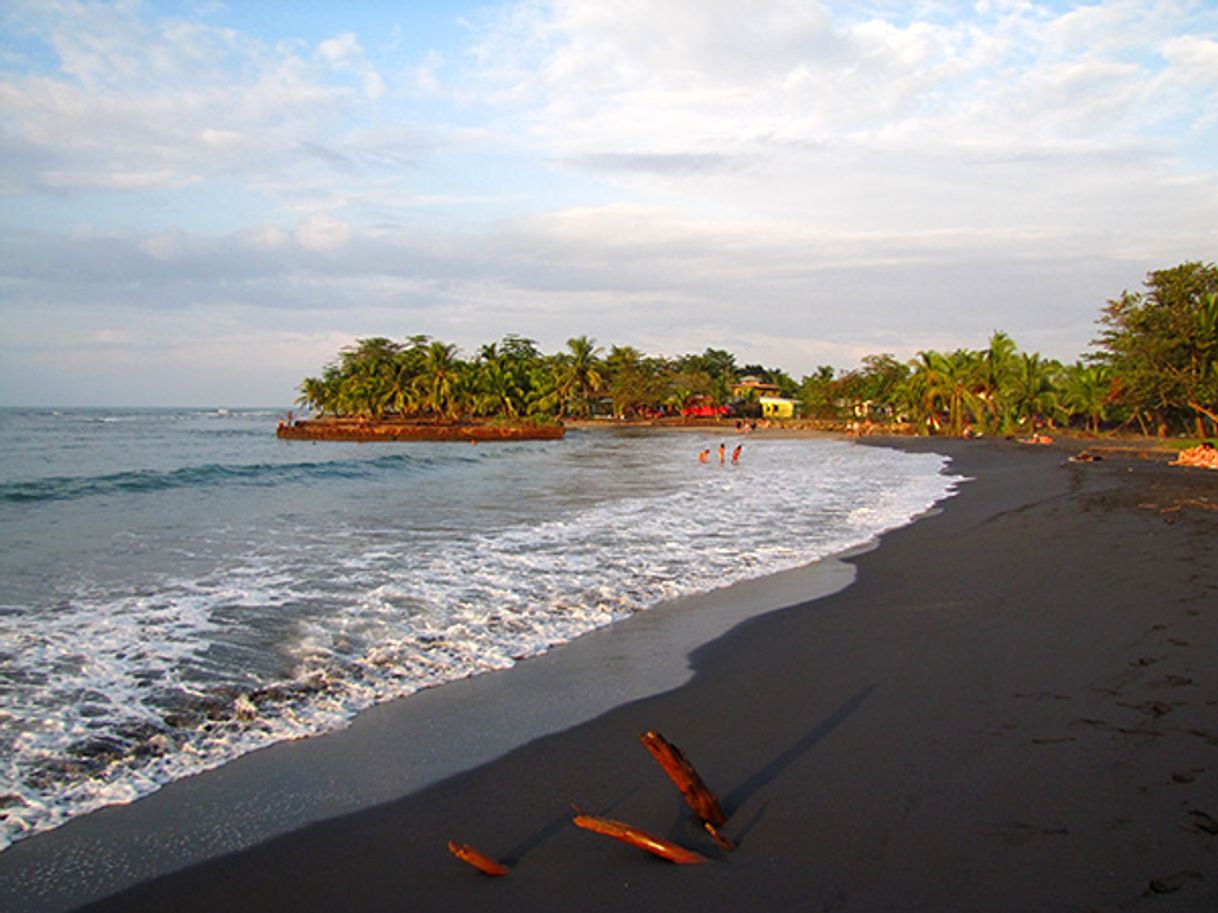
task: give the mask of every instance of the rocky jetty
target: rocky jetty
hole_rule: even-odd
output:
[[[561,439],[566,431],[562,424],[459,421],[423,421],[367,420],[340,418],[323,418],[288,422],[281,421],[277,430],[277,436],[282,439],[344,441],[466,441],[470,442],[489,441],[545,440]]]

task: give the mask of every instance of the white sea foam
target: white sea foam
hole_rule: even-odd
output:
[[[191,519],[183,530],[138,526],[123,533],[134,570],[98,579],[70,575],[53,582],[54,602],[0,610],[5,689],[0,695],[0,793],[6,842],[103,805],[129,801],[175,779],[224,762],[261,745],[333,729],[375,702],[511,664],[662,601],[787,569],[859,545],[923,512],[953,489],[941,459],[829,441],[747,439],[741,465],[698,465],[691,456],[708,442],[688,436],[571,436],[562,444],[530,447],[408,451],[420,458],[376,462],[384,476],[349,478],[337,471],[330,490],[285,486],[268,494],[250,527]]]

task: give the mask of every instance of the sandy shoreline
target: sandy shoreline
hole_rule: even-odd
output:
[[[1064,464],[1065,450],[996,443],[907,439],[896,446],[950,453],[970,482],[936,515],[885,536],[880,548],[852,559],[859,579],[841,592],[748,620],[693,653],[694,679],[648,697],[608,694],[610,708],[586,722],[532,738],[503,757],[363,811],[291,831],[261,845],[134,888],[92,909],[261,910],[554,910],[687,909],[1000,910],[1215,909],[1218,905],[1218,789],[1218,476],[1114,456],[1100,463]],[[722,798],[739,851],[710,865],[679,869],[569,826],[569,803],[634,822],[715,856],[714,848],[688,828],[680,799],[636,741],[650,727],[681,744]],[[515,864],[508,879],[486,880],[447,855],[444,843],[455,837]],[[0,881],[22,890],[25,861],[37,855],[34,837],[0,855]],[[340,759],[362,780],[385,777],[401,760],[384,752]],[[97,815],[100,836],[121,834],[132,808]],[[292,775],[284,764],[269,764],[242,788]],[[567,687],[561,678],[541,676],[533,701]],[[435,713],[429,725],[462,730],[462,719]],[[506,699],[528,700],[509,680],[526,662],[504,676]],[[411,727],[386,722],[386,731],[407,737]]]

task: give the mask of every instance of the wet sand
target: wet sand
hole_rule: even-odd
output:
[[[858,579],[837,593],[749,619],[692,653],[693,678],[668,691],[618,704],[587,722],[529,740],[507,754],[398,798],[287,832],[250,848],[133,887],[87,908],[93,910],[764,910],[1218,910],[1218,473],[1166,467],[1163,462],[1115,455],[1097,463],[1066,463],[1067,450],[1004,443],[904,440],[896,446],[949,453],[971,481],[936,514],[885,536],[879,548],[852,558]],[[638,743],[638,734],[653,727],[681,746],[722,800],[736,852],[725,856],[693,826],[677,792]],[[708,865],[677,867],[570,825],[570,804],[631,822],[712,856]],[[447,854],[449,839],[469,842],[514,867],[506,879],[485,878]],[[381,777],[402,759],[388,752],[347,758],[350,779]],[[527,693],[512,684],[529,662],[500,677],[504,707]],[[395,730],[405,758],[420,727],[417,720]],[[560,695],[570,682],[557,672],[534,686]],[[205,785],[176,808],[184,816],[210,795]],[[273,762],[259,771],[268,789],[279,775]],[[443,730],[450,720],[433,713],[427,725]]]

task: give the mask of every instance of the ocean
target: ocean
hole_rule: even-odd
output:
[[[278,410],[0,409],[0,848],[102,806],[126,801],[270,743],[334,730],[372,704],[515,663],[658,603],[803,565],[868,542],[924,512],[955,490],[945,459],[824,439],[628,429],[571,430],[562,441],[469,444],[300,442],[275,439]],[[698,451],[742,444],[740,463],[698,463]]]

